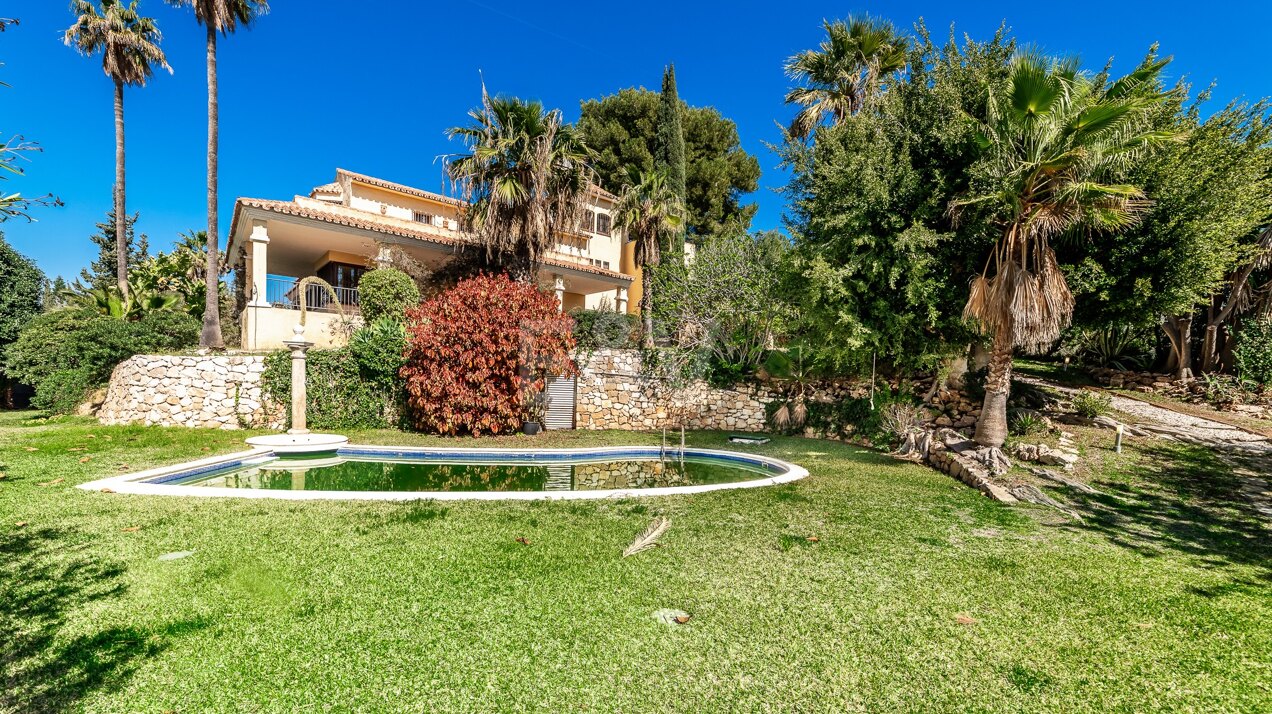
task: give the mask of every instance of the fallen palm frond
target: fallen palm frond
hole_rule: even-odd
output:
[[[807,421],[808,411],[804,398],[801,396],[796,400],[790,415],[790,422],[795,428],[803,427]]]
[[[659,545],[658,540],[670,527],[670,521],[665,517],[659,517],[653,521],[647,529],[632,542],[623,552],[623,558],[631,556]]]
[[[780,430],[786,429],[791,424],[791,416],[788,404],[783,403],[774,414],[772,419],[775,427]]]

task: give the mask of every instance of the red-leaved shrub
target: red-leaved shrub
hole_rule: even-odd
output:
[[[514,282],[505,275],[493,276],[482,275],[469,279],[408,311],[409,332],[405,366],[399,371],[405,383],[411,419],[417,429],[443,434],[499,434],[518,430],[530,406],[543,391],[548,374],[573,375],[578,371],[570,355],[574,348],[573,319],[560,313],[556,298],[531,285]]]

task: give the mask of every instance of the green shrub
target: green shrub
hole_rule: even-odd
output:
[[[1272,318],[1264,317],[1244,324],[1238,335],[1234,356],[1235,363],[1238,373],[1242,378],[1256,382],[1261,385],[1272,384]]]
[[[1111,397],[1102,393],[1086,390],[1081,390],[1072,397],[1073,407],[1078,415],[1090,419],[1107,414],[1111,411]]]
[[[307,403],[306,415],[308,428],[330,430],[368,428],[394,428],[400,424],[401,389],[386,386],[367,376],[350,348],[330,350],[312,350],[308,352],[306,377]],[[267,355],[262,380],[263,389],[269,397],[284,405],[288,416],[290,411],[291,356],[286,350]]]
[[[975,403],[983,402],[985,397],[985,384],[988,377],[988,367],[982,367],[975,370],[970,370],[965,373],[963,377],[963,391],[970,402]]]
[[[399,370],[405,364],[406,330],[402,323],[388,318],[381,318],[354,332],[350,340],[349,347],[365,377],[385,387],[394,388],[400,384]]]
[[[137,321],[126,321],[82,310],[66,309],[42,314],[32,320],[6,352],[6,370],[13,377],[37,390],[31,404],[37,408],[58,412],[70,411],[93,389],[106,384],[115,365],[136,354],[173,351],[197,345],[200,321],[182,312],[152,312]]]
[[[393,268],[379,268],[363,275],[358,284],[359,302],[361,313],[366,323],[370,324],[385,317],[404,323],[406,318],[406,310],[419,304],[421,298],[419,290],[414,280],[403,271]]]
[[[1061,353],[1077,358],[1080,362],[1089,366],[1111,368],[1124,371],[1144,369],[1152,359],[1156,334],[1153,330],[1127,325],[1110,325],[1100,328],[1077,329],[1065,337]]]
[[[717,356],[713,355],[707,369],[706,379],[711,386],[726,389],[740,384],[746,381],[751,374],[746,365],[724,361]]]
[[[1043,417],[1035,411],[1029,410],[1021,410],[1015,412],[1010,416],[1008,424],[1010,434],[1014,436],[1027,436],[1045,431],[1047,427]]]
[[[807,416],[801,421],[794,418],[787,427],[779,426],[779,419],[774,418],[784,405],[781,401],[770,402],[766,407],[768,421],[775,430],[789,433],[802,431],[806,427],[818,433],[837,434],[849,427],[853,436],[863,438],[872,443],[889,443],[896,435],[893,430],[899,422],[897,417],[910,422],[900,414],[905,407],[915,407],[916,411],[909,413],[915,422],[920,421],[922,415],[918,399],[912,394],[899,390],[895,393],[885,386],[875,394],[873,408],[869,397],[847,398],[830,402],[803,401]],[[788,414],[795,411],[790,405],[798,403],[798,399],[788,403]]]
[[[53,371],[36,386],[31,402],[32,407],[45,410],[58,414],[66,414],[74,411],[100,383],[90,370],[79,368]]]
[[[639,347],[640,322],[639,315],[620,313],[609,310],[574,309],[569,313],[575,320],[574,334],[579,352],[590,353],[600,349],[613,348],[618,349]]]

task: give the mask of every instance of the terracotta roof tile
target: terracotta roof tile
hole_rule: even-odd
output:
[[[418,197],[459,206],[466,206],[464,201],[438,193],[432,192],[358,173],[337,168],[338,184],[340,178],[346,176],[353,180],[364,184],[399,192]]]
[[[310,206],[291,201],[281,201],[264,199],[240,198],[236,203],[230,234],[231,238],[236,234],[242,208],[252,208],[354,228],[404,237],[451,247],[459,247],[469,243],[460,234],[444,235],[436,228],[389,216],[377,216],[367,212],[336,205]],[[632,277],[615,271],[555,258],[545,258],[542,262],[547,265],[570,269],[620,280],[631,281]]]

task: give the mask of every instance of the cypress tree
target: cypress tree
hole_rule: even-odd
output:
[[[673,63],[665,69],[661,88],[654,159],[656,168],[667,172],[669,185],[684,204],[686,200],[686,165],[685,146],[681,113],[681,103],[678,97]],[[684,233],[683,229],[666,241],[671,244],[662,246],[663,251],[674,253],[684,253]]]

